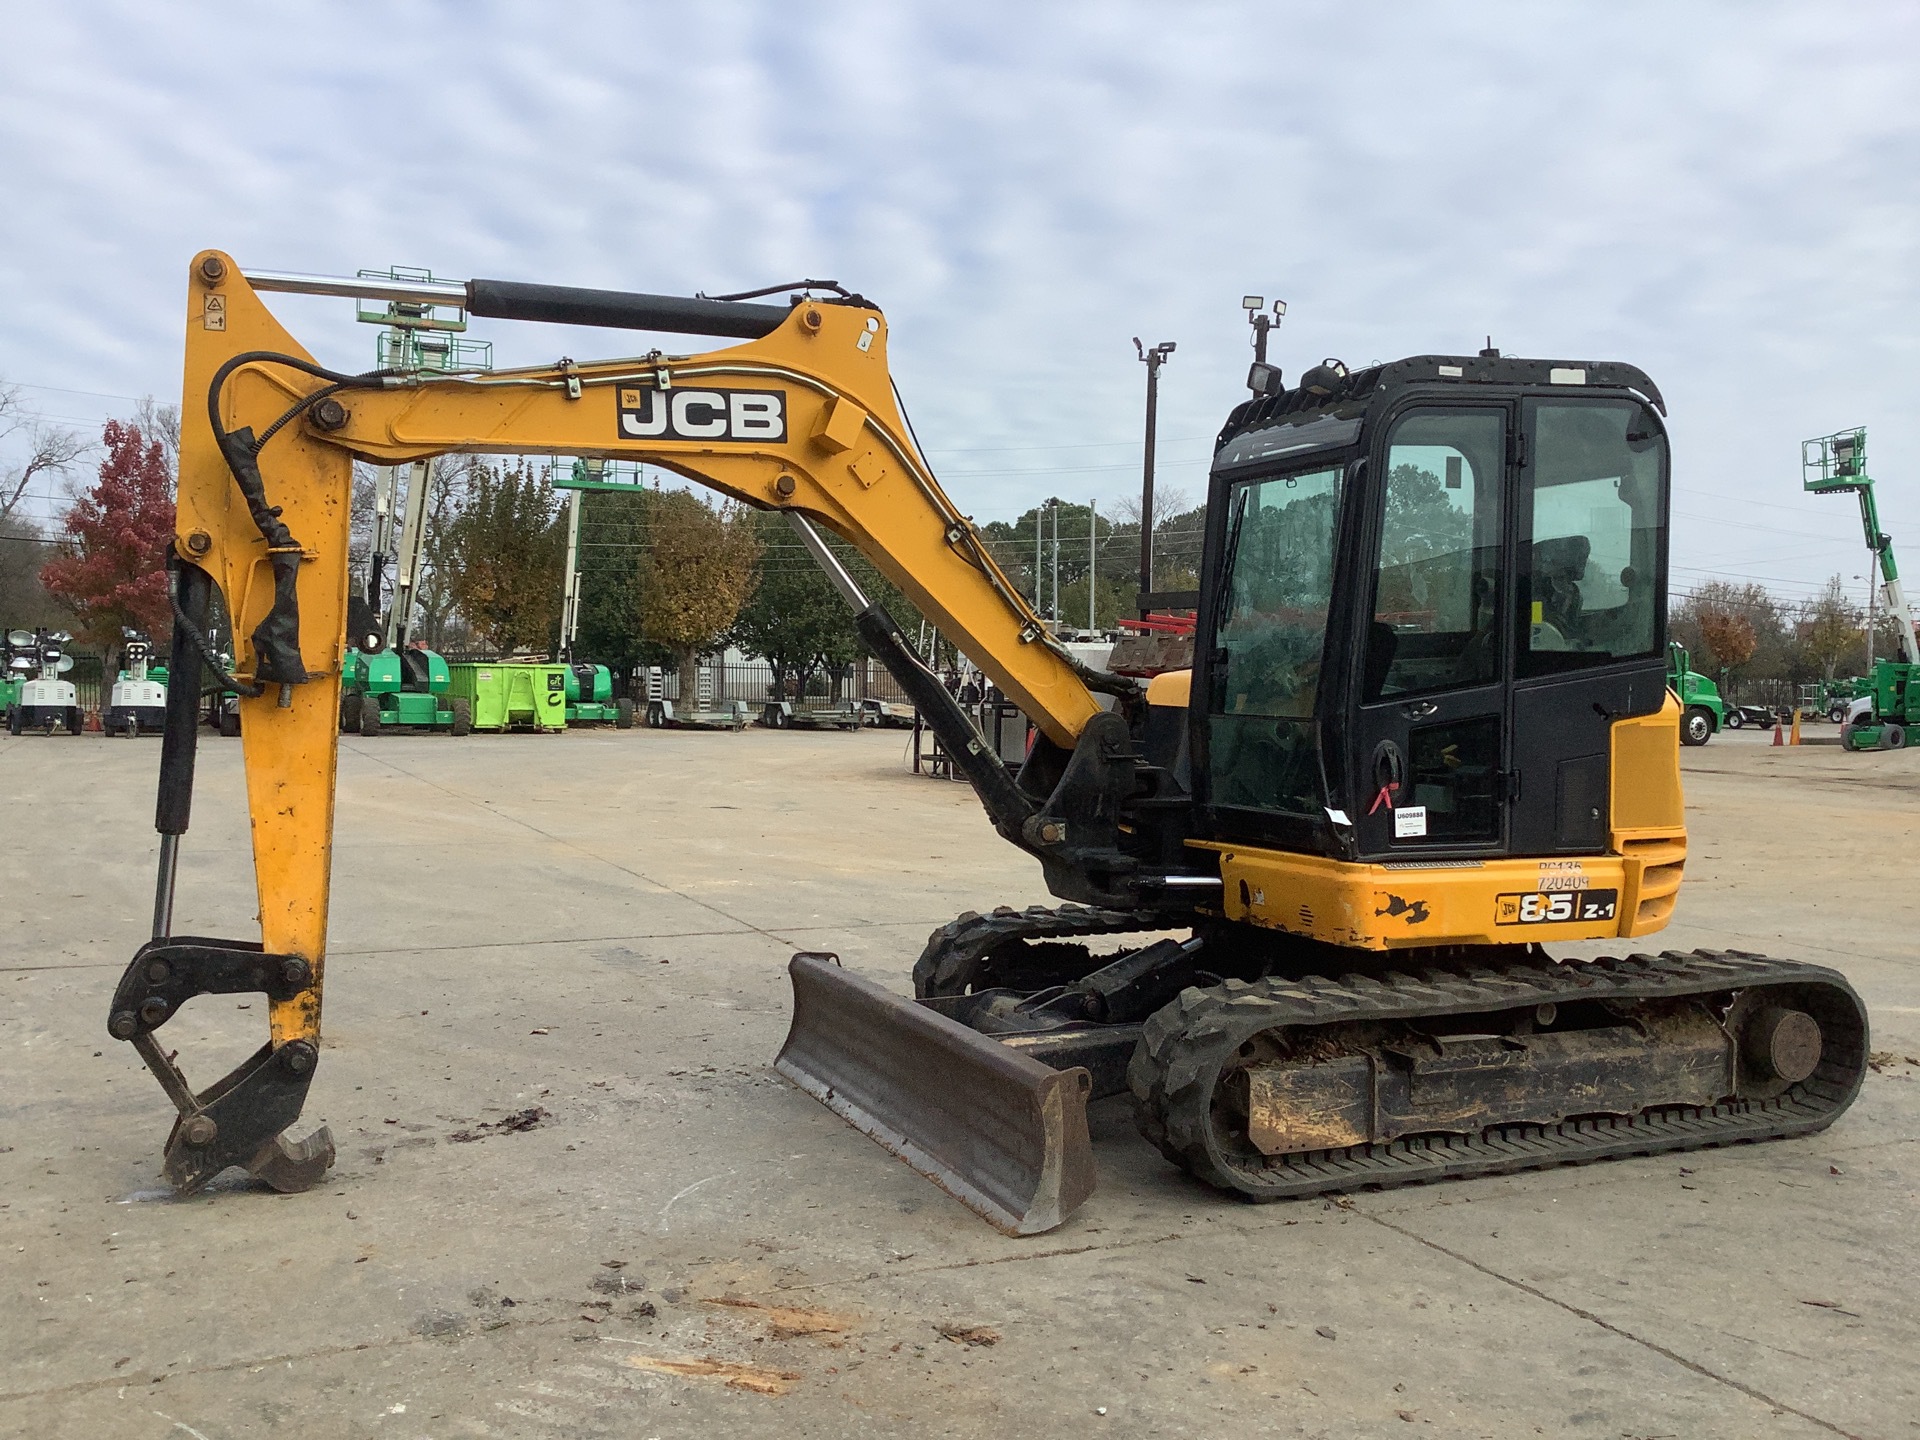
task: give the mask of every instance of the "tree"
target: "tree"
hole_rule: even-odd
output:
[[[1054,536],[1057,517],[1059,540],[1059,616],[1063,625],[1077,626],[1086,624],[1090,562],[1093,573],[1096,624],[1105,627],[1122,614],[1132,615],[1138,586],[1138,524],[1121,518],[1125,507],[1116,507],[1116,514],[1096,513],[1089,506],[1062,502],[1056,509],[1033,507],[1012,522],[996,521],[981,527],[988,549],[1016,588],[1050,618],[1054,609]],[[1156,548],[1156,571],[1165,582],[1171,574],[1173,583],[1162,588],[1189,588],[1197,582],[1186,570],[1186,551],[1177,549],[1169,563],[1166,551]],[[1156,525],[1156,537],[1182,533],[1164,543],[1184,544],[1188,515],[1183,512]],[[1035,570],[1037,521],[1040,532],[1038,589]],[[1197,569],[1198,540],[1192,548]]]
[[[106,451],[95,482],[62,517],[66,538],[61,551],[41,572],[42,585],[76,613],[80,637],[103,645],[118,641],[122,626],[136,627],[155,637],[171,632],[164,555],[175,528],[174,477],[163,442],[147,439],[137,425],[108,420],[102,436]]]
[[[1823,680],[1832,680],[1840,659],[1863,643],[1860,612],[1846,596],[1841,577],[1833,575],[1821,594],[1804,606],[1798,627],[1801,647],[1810,662],[1819,669]]]
[[[649,501],[656,495],[636,486],[632,492],[583,491],[578,559],[580,605],[575,649],[579,657],[609,666],[620,686],[637,665],[648,662],[639,605],[639,558],[643,549]]]
[[[1706,647],[1720,664],[1723,683],[1728,672],[1750,661],[1756,647],[1755,629],[1751,620],[1743,615],[1724,610],[1714,609],[1702,613],[1699,622]]]
[[[696,664],[700,654],[713,648],[735,622],[752,591],[761,545],[748,511],[731,504],[715,510],[690,492],[661,490],[648,498],[648,544],[639,564],[639,613],[645,636],[668,647],[676,659],[683,704],[691,704],[697,692]]]
[[[1728,678],[1740,684],[1755,681],[1795,682],[1812,678],[1813,672],[1796,637],[1789,608],[1759,584],[1708,580],[1674,602],[1669,617],[1669,634],[1696,655],[1717,657],[1725,670],[1741,672]],[[1743,661],[1728,661],[1707,632],[1717,616],[1734,618],[1752,629],[1752,651]]]
[[[558,618],[565,537],[553,492],[525,461],[518,461],[505,470],[478,464],[470,472],[463,505],[444,530],[443,541],[434,558],[447,569],[449,595],[483,641],[501,653],[551,647]]]
[[[37,476],[63,473],[90,447],[76,432],[43,424],[27,411],[15,387],[0,386],[0,444],[22,434],[27,456],[14,468],[0,473],[0,524],[11,519],[31,483]]]
[[[823,667],[838,674],[862,652],[847,605],[780,513],[756,512],[749,520],[761,544],[762,556],[751,595],[729,632],[730,641],[747,655],[765,659],[773,671],[774,693],[784,695],[787,676],[795,676],[795,693],[803,695],[814,672]]]
[[[424,516],[421,572],[414,587],[415,633],[436,651],[445,649],[457,633],[464,638],[466,631],[458,621],[452,582],[459,568],[453,527],[462,509],[469,477],[484,467],[470,455],[443,456],[432,464]]]
[[[47,593],[39,580],[39,572],[51,553],[48,540],[37,525],[17,515],[0,522],[0,629],[56,627],[65,620],[65,611]]]

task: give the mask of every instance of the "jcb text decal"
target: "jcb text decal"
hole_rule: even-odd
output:
[[[740,442],[782,443],[787,435],[785,392],[681,388],[666,390],[622,387],[619,392],[619,435],[626,439],[710,440]]]

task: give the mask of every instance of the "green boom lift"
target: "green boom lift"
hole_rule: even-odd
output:
[[[1900,655],[1873,662],[1862,694],[1848,705],[1841,731],[1841,743],[1847,750],[1897,749],[1905,746],[1909,727],[1920,721],[1920,641],[1916,641],[1913,615],[1900,580],[1890,537],[1880,529],[1872,482],[1867,472],[1866,430],[1859,428],[1803,442],[1803,488],[1815,494],[1856,493],[1866,540],[1878,568],[1879,590],[1887,613],[1894,619]]]

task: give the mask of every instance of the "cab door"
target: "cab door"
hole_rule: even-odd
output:
[[[1508,710],[1511,586],[1506,557],[1510,524],[1509,406],[1420,407],[1397,416],[1373,457],[1371,601],[1359,624],[1358,693],[1351,755],[1353,821],[1361,855],[1377,858],[1495,853],[1506,846],[1511,742]]]
[[[1663,426],[1651,408],[1638,400],[1560,395],[1523,400],[1521,460],[1514,482],[1514,674],[1511,716],[1514,784],[1508,836],[1514,854],[1597,853],[1607,848],[1610,824],[1611,727],[1619,719],[1655,713],[1664,702],[1669,668],[1664,644],[1667,451]]]

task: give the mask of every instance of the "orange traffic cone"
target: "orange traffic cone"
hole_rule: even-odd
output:
[[[1782,746],[1784,742],[1783,739],[1784,726],[1777,722],[1773,727],[1773,734],[1772,745],[1776,747]]]

